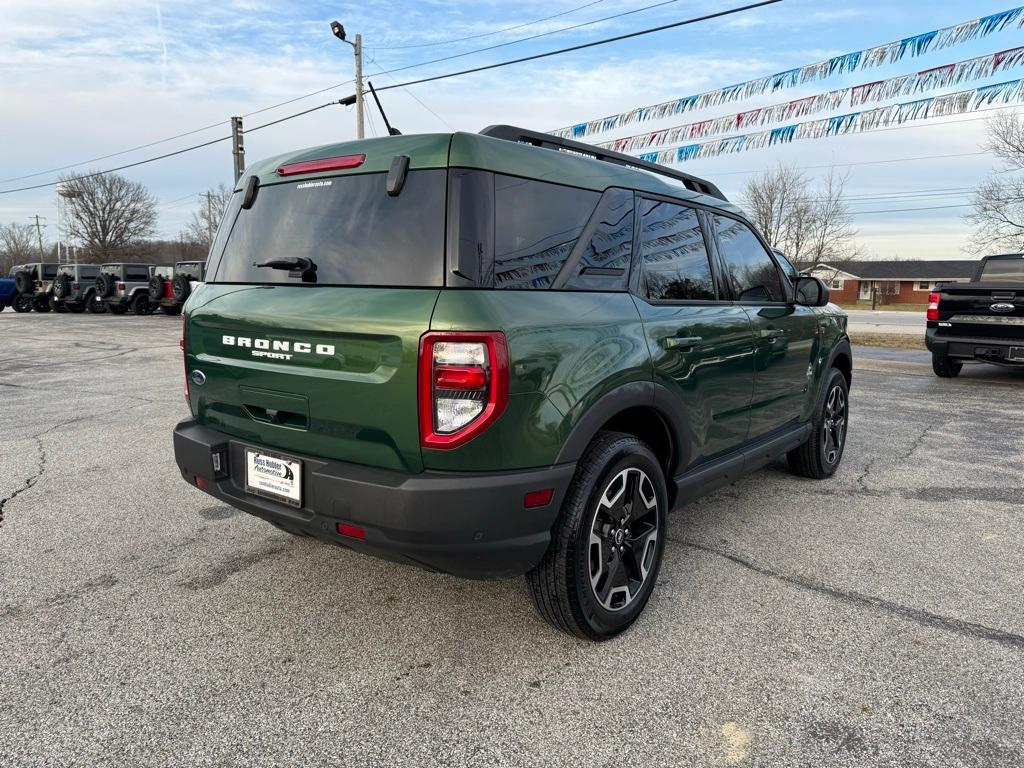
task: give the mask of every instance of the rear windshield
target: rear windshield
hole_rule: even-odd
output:
[[[199,276],[201,273],[200,263],[196,262],[189,262],[187,263],[179,263],[175,265],[174,269],[177,274],[186,274],[192,276]]]
[[[1024,258],[1010,258],[1008,259],[990,259],[984,265],[980,281],[1011,282],[1024,282]]]
[[[261,187],[250,210],[239,210],[237,191],[221,228],[230,227],[226,235],[219,231],[208,265],[208,277],[212,283],[279,283],[302,284],[300,277],[286,270],[255,266],[276,259],[305,258],[316,264],[316,283],[338,285],[430,286],[443,285],[446,184],[446,170],[409,171],[402,193],[393,197],[386,192],[386,174],[369,174],[275,184]],[[227,219],[237,209],[233,223]]]

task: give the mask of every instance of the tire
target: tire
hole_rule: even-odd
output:
[[[932,359],[932,366],[934,374],[941,378],[953,378],[959,375],[964,365],[960,362],[953,361],[950,357],[933,352]]]
[[[845,377],[839,369],[831,368],[827,379],[822,400],[818,403],[812,421],[812,431],[810,437],[800,446],[787,454],[789,467],[795,474],[814,479],[823,479],[832,476],[841,462],[845,447],[849,421],[849,388]]]
[[[65,299],[71,293],[71,280],[69,275],[65,273],[59,273],[55,278],[52,285],[52,295],[58,299]]]
[[[96,278],[95,287],[96,294],[102,298],[108,298],[113,294],[116,282],[116,278],[112,275],[106,273],[102,273]]]
[[[584,639],[606,640],[626,630],[640,615],[654,589],[660,567],[666,532],[667,495],[663,471],[652,451],[638,438],[618,432],[601,432],[588,447],[578,465],[552,532],[552,541],[540,564],[526,575],[527,588],[537,612],[553,626]],[[614,552],[616,544],[625,555]]]
[[[111,314],[118,315],[123,315],[127,313],[128,307],[123,304],[107,304],[107,309]]]
[[[89,313],[94,314],[103,314],[107,312],[106,304],[101,300],[100,300],[95,292],[90,292],[86,297],[85,302],[85,306]]]
[[[182,306],[179,304],[172,305],[161,305],[161,311],[166,315],[173,316],[177,316],[181,314],[182,310]]]
[[[174,299],[178,302],[183,304],[190,294],[191,288],[189,275],[181,274],[174,277],[172,281],[172,292]]]
[[[131,311],[135,314],[140,316],[152,314],[154,308],[149,299],[148,293],[139,290],[132,298],[130,302]]]
[[[16,295],[11,304],[13,310],[18,313],[24,313],[32,311],[32,301],[31,297],[20,295]]]
[[[73,303],[69,303],[65,302],[65,307],[68,312],[76,314],[79,314],[84,312],[86,308],[85,304],[77,302]]]
[[[165,289],[165,281],[160,275],[153,275],[150,279],[148,285],[148,296],[151,303],[157,303],[164,297]]]
[[[48,304],[51,310],[60,313],[67,313],[68,310],[66,305],[63,301],[59,302],[56,299],[53,295],[48,297]]]
[[[51,311],[51,308],[48,297],[37,297],[32,299],[32,307],[34,311],[41,313],[47,313]]]
[[[24,270],[20,270],[14,274],[15,286],[17,293],[30,296],[35,293],[35,282],[30,272]]]

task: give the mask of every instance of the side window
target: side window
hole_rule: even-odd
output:
[[[643,200],[641,204],[642,217],[640,243],[643,271],[642,284],[648,298],[656,300],[713,300],[717,299],[710,263],[697,212],[692,208],[655,200]]]
[[[606,191],[602,197],[596,213],[596,224],[575,268],[575,273],[566,284],[566,288],[580,290],[609,290],[624,289],[630,265],[634,227],[633,191],[613,188]]]
[[[148,267],[142,267],[135,265],[129,265],[126,269],[126,280],[132,282],[147,282],[150,278],[150,273]]]
[[[738,220],[713,214],[719,251],[724,260],[737,300],[745,301],[780,302],[785,298],[777,266],[750,228]]]
[[[505,289],[543,289],[549,287],[573,248],[600,197],[599,193],[552,184],[499,175],[495,175],[495,228],[494,287]]]

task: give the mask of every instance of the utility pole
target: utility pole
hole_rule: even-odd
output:
[[[356,122],[357,138],[360,139],[364,138],[364,106],[362,80],[362,47],[361,34],[356,34],[354,47],[355,63],[355,82],[356,104]]]
[[[34,218],[37,231],[38,243],[40,258],[45,260],[42,232],[42,227],[45,226],[40,223],[40,219],[46,217],[41,217],[37,214],[29,217],[30,219]]]
[[[364,108],[362,78],[362,43],[361,34],[356,34],[354,43],[348,39],[344,26],[335,20],[330,23],[332,34],[340,40],[352,46],[354,50],[355,60],[355,94],[356,116],[356,134],[359,139],[364,138]]]
[[[214,229],[213,222],[213,217],[212,210],[213,212],[212,194],[209,190],[205,194],[207,202],[207,218],[208,240],[208,246],[213,244],[213,233]],[[236,166],[236,182],[238,175]]]
[[[232,137],[232,143],[233,147],[232,151],[234,162],[234,179],[236,184],[244,172],[245,165],[244,158],[244,146],[242,117],[231,117]]]

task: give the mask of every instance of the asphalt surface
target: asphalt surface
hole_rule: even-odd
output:
[[[923,339],[926,326],[926,319],[924,310],[917,312],[906,311],[866,310],[847,309],[846,312],[849,317],[849,329],[852,334],[860,333],[908,335],[920,335]]]
[[[644,616],[622,637],[596,646],[561,635],[533,616],[522,581],[469,582],[376,560],[287,534],[221,504],[181,481],[172,458],[170,430],[184,415],[177,318],[29,315],[0,314],[0,652],[0,765],[7,766],[722,766],[1018,766],[1024,763],[1024,491],[1024,375],[997,370],[994,377],[947,380],[896,370],[855,372],[850,439],[842,468],[829,482],[802,481],[775,465],[673,514],[661,580]]]

